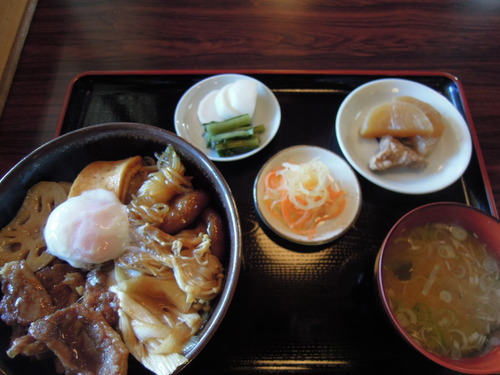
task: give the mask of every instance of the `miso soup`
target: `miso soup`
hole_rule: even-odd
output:
[[[440,223],[429,223],[400,233],[389,245],[385,255],[383,277],[384,288],[391,307],[399,323],[422,347],[436,354],[457,359],[483,354],[491,350],[493,346],[498,344],[499,338],[494,336],[500,325],[500,264],[483,242],[462,227]]]

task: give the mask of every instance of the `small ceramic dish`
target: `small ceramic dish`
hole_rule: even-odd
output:
[[[260,138],[261,142],[259,147],[251,151],[237,155],[224,157],[217,154],[215,150],[208,148],[203,137],[203,127],[198,117],[198,106],[201,100],[209,93],[235,81],[244,78],[255,80],[254,78],[239,74],[222,74],[209,77],[199,82],[186,91],[179,101],[174,114],[174,123],[177,134],[206,154],[212,161],[230,161],[239,160],[253,155],[261,150],[270,143],[278,131],[281,119],[281,113],[279,104],[277,99],[271,90],[261,82],[257,80],[258,86],[257,101],[254,114],[252,118],[253,125],[264,124],[266,128],[264,133],[260,134]]]
[[[429,87],[419,83],[402,79],[381,79],[366,83],[350,93],[341,104],[336,119],[336,134],[342,152],[351,165],[363,176],[375,184],[392,191],[408,194],[423,194],[438,191],[454,183],[465,171],[470,161],[472,150],[471,136],[466,122],[458,110],[445,97]],[[359,134],[360,127],[372,108],[384,102],[391,100],[398,96],[411,96],[431,105],[447,120],[448,124],[435,150],[427,157],[428,165],[422,170],[409,170],[409,169],[375,172],[369,169],[369,160],[378,150],[378,140],[362,138]]]
[[[259,172],[254,183],[253,195],[256,208],[259,215],[265,224],[275,233],[289,241],[301,244],[312,245],[319,245],[327,243],[341,236],[350,228],[357,218],[361,207],[361,190],[356,176],[349,164],[336,154],[326,149],[314,146],[300,145],[288,148],[279,152],[266,162]],[[292,231],[284,222],[273,216],[264,202],[265,186],[265,179],[269,172],[280,168],[284,162],[292,162],[298,164],[310,161],[316,158],[326,164],[336,189],[343,189],[346,194],[346,204],[342,213],[338,216],[328,220],[318,226],[316,235],[312,238]]]

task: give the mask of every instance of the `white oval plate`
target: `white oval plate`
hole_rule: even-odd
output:
[[[462,176],[470,161],[472,150],[471,136],[466,122],[457,109],[442,95],[427,86],[413,81],[401,79],[380,79],[365,84],[352,91],[341,104],[336,119],[336,135],[342,152],[351,165],[363,176],[375,184],[392,191],[408,194],[423,194],[438,191],[450,185]],[[369,161],[379,148],[376,140],[362,138],[359,134],[360,126],[372,108],[384,102],[391,100],[397,96],[412,96],[433,106],[447,120],[448,124],[441,139],[432,154],[427,157],[428,166],[422,170],[399,170],[379,172],[369,170]]]
[[[177,134],[202,151],[212,160],[217,161],[232,161],[242,159],[251,156],[259,151],[269,144],[278,131],[281,119],[281,113],[279,104],[277,99],[271,90],[261,82],[257,80],[258,84],[258,93],[256,106],[252,121],[254,125],[264,124],[266,128],[264,132],[260,136],[261,142],[259,147],[246,153],[232,156],[224,157],[219,156],[214,150],[207,148],[203,136],[203,127],[198,117],[197,113],[199,102],[210,92],[242,78],[255,79],[248,76],[237,74],[222,74],[209,77],[199,82],[186,91],[177,105],[174,115],[174,123]]]
[[[346,232],[358,217],[361,206],[361,190],[356,175],[347,162],[336,154],[323,148],[312,146],[301,145],[287,148],[279,152],[266,162],[257,175],[254,185],[253,194],[255,205],[260,217],[271,230],[285,239],[296,243],[310,245],[320,245],[334,240]],[[271,170],[279,168],[285,162],[304,163],[316,158],[326,164],[337,188],[345,190],[346,194],[346,206],[340,215],[319,225],[316,236],[312,239],[294,232],[285,224],[273,216],[263,202],[265,190],[264,178]]]

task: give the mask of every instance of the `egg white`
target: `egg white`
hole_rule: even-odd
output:
[[[118,199],[114,193],[103,189],[97,189],[85,192],[78,196],[70,198],[55,208],[49,216],[44,231],[44,237],[48,252],[57,257],[66,261],[74,267],[87,269],[93,265],[99,264],[115,258],[121,254],[130,242],[129,231],[129,222],[126,207]]]

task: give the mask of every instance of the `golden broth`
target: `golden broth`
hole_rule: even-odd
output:
[[[383,280],[385,292],[389,300],[390,305],[400,325],[424,348],[437,354],[458,359],[488,352],[498,341],[494,333],[500,326],[500,265],[497,259],[493,257],[485,245],[473,234],[460,227],[439,223],[430,223],[413,229],[403,231],[389,244],[384,261]]]

